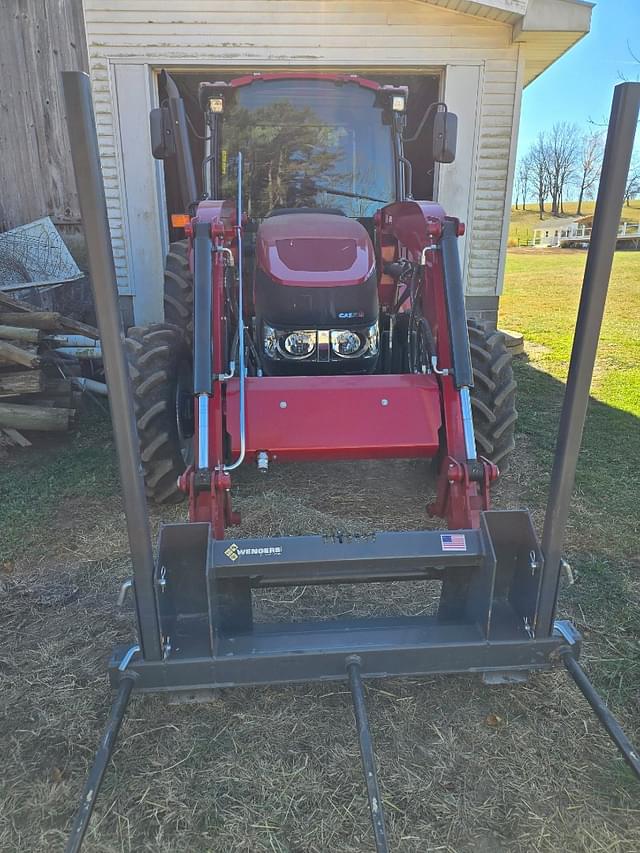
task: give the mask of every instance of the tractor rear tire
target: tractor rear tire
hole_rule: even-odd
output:
[[[184,494],[178,489],[177,480],[189,464],[193,450],[192,401],[190,357],[183,330],[172,324],[154,324],[144,327],[130,327],[125,344],[133,393],[135,415],[139,440],[143,474],[147,496],[156,503],[176,503],[184,499]]]
[[[512,357],[505,344],[503,334],[494,330],[487,330],[482,324],[470,319],[468,325],[474,380],[474,386],[471,390],[471,397],[475,434],[478,453],[497,465],[503,474],[508,470],[511,454],[515,446],[514,433],[518,415],[515,403],[517,386],[513,376]]]
[[[165,262],[164,285],[164,311],[166,323],[175,325],[184,331],[187,344],[191,343],[193,332],[193,280],[188,261],[188,240],[171,242]]]

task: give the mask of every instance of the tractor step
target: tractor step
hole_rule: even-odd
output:
[[[436,378],[431,374],[388,375],[260,377],[246,379],[246,445],[248,458],[253,459],[261,452],[278,461],[297,461],[434,457],[438,451],[441,420],[440,392]],[[227,383],[227,423],[234,457],[240,453],[239,379]]]

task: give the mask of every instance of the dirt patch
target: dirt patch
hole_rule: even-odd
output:
[[[541,851],[611,851],[631,853],[640,849],[640,823],[634,784],[590,711],[562,671],[537,675],[526,686],[489,688],[473,677],[409,679],[372,683],[367,690],[392,850],[457,853]],[[350,698],[343,685],[302,685],[293,687],[220,691],[209,704],[172,705],[157,696],[134,699],[85,844],[86,853],[203,851],[291,853],[362,852],[373,849]],[[27,555],[0,584],[0,623],[4,640],[0,657],[0,739],[4,746],[0,804],[0,851],[60,851],[111,700],[104,671],[111,647],[132,637],[132,615],[114,609],[118,584],[130,574],[121,502],[116,500],[93,504],[65,501],[51,529],[48,554]],[[273,535],[419,528],[425,524],[424,509],[434,491],[426,463],[386,462],[274,468],[266,477],[248,469],[238,477],[236,502],[245,516],[239,535]],[[289,600],[298,595],[307,615],[323,615],[330,607],[377,612],[381,591],[374,583],[330,601],[303,589],[284,591]],[[497,506],[520,506],[536,471],[536,461],[522,439],[511,470],[496,490]],[[384,591],[398,613],[417,606],[404,590]],[[152,515],[153,524],[182,517],[184,507]],[[604,657],[609,640],[593,637],[588,653]],[[266,611],[279,613],[286,603],[269,592]]]

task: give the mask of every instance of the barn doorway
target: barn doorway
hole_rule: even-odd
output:
[[[198,86],[201,81],[229,81],[243,73],[237,69],[232,73],[222,73],[213,68],[209,71],[189,72],[170,72],[184,101],[188,120],[190,141],[199,194],[204,187],[200,166],[204,159],[205,134],[204,117],[198,102]],[[407,137],[414,135],[428,106],[439,99],[441,79],[438,73],[409,73],[379,74],[372,72],[363,72],[362,76],[371,78],[382,84],[409,85],[409,94],[407,116]],[[431,157],[429,142],[432,130],[432,118],[425,125],[416,140],[406,144],[405,155],[411,164],[413,176],[412,183],[413,196],[418,199],[432,199],[434,194],[434,163]],[[171,213],[183,213],[175,160],[165,160],[164,168],[167,221],[171,222]],[[159,103],[163,102],[167,94],[159,76]],[[169,224],[170,240],[181,239],[182,231],[175,231]]]

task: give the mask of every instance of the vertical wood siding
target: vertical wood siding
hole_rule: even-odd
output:
[[[88,65],[81,0],[3,0],[0,32],[0,231],[15,227],[46,215],[61,223],[79,223],[80,216],[71,161],[61,92],[60,75],[61,70],[88,70]]]
[[[506,196],[512,139],[512,125],[517,86],[518,47],[512,43],[510,25],[498,21],[475,17],[423,2],[408,0],[326,0],[312,3],[307,0],[207,0],[121,0],[116,4],[106,0],[84,0],[85,14],[94,97],[116,263],[121,289],[129,288],[120,142],[124,130],[117,129],[113,95],[115,66],[120,62],[187,69],[217,66],[257,69],[269,66],[332,67],[368,70],[372,75],[386,67],[397,69],[400,83],[403,67],[415,69],[467,65],[480,66],[482,83],[476,117],[460,116],[460,133],[470,124],[477,125],[477,161],[471,190],[467,284],[469,294],[490,295],[497,293],[504,214],[508,207]]]

